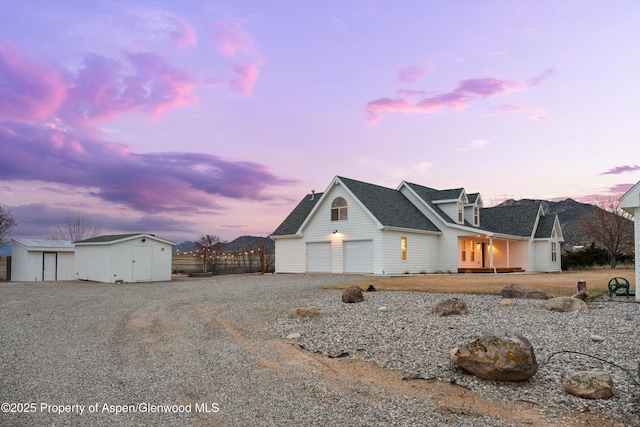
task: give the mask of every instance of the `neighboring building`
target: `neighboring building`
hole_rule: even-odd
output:
[[[635,252],[635,294],[636,302],[640,302],[640,293],[638,290],[638,285],[640,282],[640,270],[639,266],[640,262],[640,180],[626,193],[620,198],[620,207],[624,209],[634,216],[634,230]]]
[[[159,238],[151,234],[126,234],[102,236],[75,242],[76,258],[76,278],[80,280],[86,280],[110,283],[126,282],[171,281],[172,247],[176,243]]]
[[[74,257],[74,246],[72,242],[61,240],[51,240],[18,238],[11,241],[12,246],[11,269],[11,281],[52,281],[75,280]]]
[[[564,241],[557,215],[544,215],[542,205],[484,208],[480,193],[469,194],[463,189],[438,190],[403,181],[396,190],[337,176],[332,181],[324,193],[310,193],[300,202],[270,237],[276,241],[276,272],[300,273],[304,272],[369,273],[387,275],[410,273],[519,271],[538,272],[561,272],[560,242]]]

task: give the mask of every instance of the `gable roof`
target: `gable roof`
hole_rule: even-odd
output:
[[[548,238],[552,237],[552,234],[557,216],[555,215],[545,215],[540,217],[537,229],[534,238]]]
[[[308,194],[303,198],[289,215],[285,219],[272,234],[276,236],[295,235],[311,212],[317,203],[322,198],[323,193],[315,193],[311,194]]]
[[[640,207],[640,180],[622,196],[619,200],[621,208],[625,210],[630,214],[634,215],[634,210],[636,207]]]
[[[403,183],[415,192],[415,194],[435,212],[444,222],[454,224],[459,224],[438,206],[437,202],[447,200],[457,200],[464,191],[463,188],[444,190],[438,190],[420,185],[404,181]],[[466,225],[471,225],[467,223]]]
[[[85,244],[109,244],[121,242],[134,239],[139,237],[144,238],[148,238],[164,243],[174,246],[176,243],[157,237],[153,234],[141,233],[136,233],[132,234],[127,234],[109,235],[99,236],[74,242],[76,244],[84,245]]]
[[[490,231],[502,234],[506,234],[525,237],[531,237],[540,211],[540,204],[528,204],[526,205],[502,206],[481,209],[481,228]],[[551,231],[548,232],[550,237]]]
[[[342,177],[337,177],[379,222],[384,227],[391,227],[411,229],[437,232],[441,232],[429,219],[422,214],[418,208],[414,205],[400,192],[393,189]]]

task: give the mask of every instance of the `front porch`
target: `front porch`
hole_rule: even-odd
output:
[[[471,236],[460,236],[458,239],[458,273],[505,273],[524,272],[528,269],[527,240],[513,240],[502,238],[489,237],[481,235],[473,235]]]
[[[490,268],[458,268],[458,273],[462,274],[469,273],[522,273],[526,271],[519,267],[508,268],[500,267],[501,268],[496,267],[495,270]]]

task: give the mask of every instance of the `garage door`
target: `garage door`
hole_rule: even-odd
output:
[[[331,246],[330,242],[323,242],[321,243],[307,243],[307,272],[331,272]]]
[[[343,243],[344,257],[344,271],[350,273],[373,273],[373,243],[370,239],[366,241],[347,241]]]

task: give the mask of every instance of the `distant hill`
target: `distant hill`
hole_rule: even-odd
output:
[[[230,242],[218,243],[216,246],[216,251],[223,252],[231,252],[246,249],[253,249],[258,248],[264,245],[266,250],[273,250],[275,247],[275,242],[269,238],[253,236],[241,236]],[[201,247],[195,242],[189,241],[185,241],[175,246],[174,251],[176,247],[179,251],[189,251],[198,249]]]
[[[516,200],[510,199],[503,202],[497,206],[513,206],[542,203],[545,214],[557,215],[562,228],[565,244],[575,246],[588,245],[592,242],[589,237],[580,225],[580,216],[584,214],[601,208],[594,205],[581,203],[569,198],[562,201],[556,202],[541,200],[526,199]],[[633,223],[629,221],[631,228]]]

